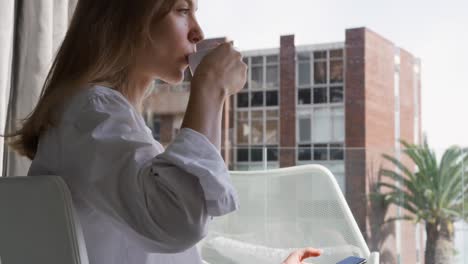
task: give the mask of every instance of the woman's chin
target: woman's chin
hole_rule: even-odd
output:
[[[163,81],[171,85],[176,85],[181,84],[184,80],[184,72],[182,71],[177,74],[173,74],[172,76],[166,76],[165,78],[161,78]]]

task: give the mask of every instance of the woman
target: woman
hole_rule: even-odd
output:
[[[173,84],[180,83],[188,63],[188,55],[196,51],[196,44],[204,38],[195,16],[197,0],[121,0],[109,1],[79,0],[71,24],[48,75],[38,104],[17,133],[12,145],[18,152],[33,160],[28,175],[61,175],[71,190],[75,207],[82,225],[90,264],[148,263],[202,263],[195,246],[206,234],[208,225],[212,218],[238,209],[238,198],[229,178],[228,171],[220,154],[221,113],[224,102],[228,96],[237,93],[245,84],[247,67],[242,61],[241,54],[228,43],[222,43],[202,61],[193,77],[189,102],[180,132],[166,150],[153,138],[140,113],[144,94],[155,78]],[[300,255],[308,255],[307,251],[293,253],[284,263],[300,263]]]

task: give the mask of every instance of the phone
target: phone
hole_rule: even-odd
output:
[[[367,260],[363,258],[352,256],[350,256],[336,263],[337,264],[362,264],[367,263]]]

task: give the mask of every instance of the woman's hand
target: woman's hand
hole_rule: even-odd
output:
[[[232,42],[226,42],[213,49],[201,62],[193,76],[192,83],[192,92],[202,89],[208,89],[210,93],[220,94],[224,98],[240,91],[245,86],[247,75],[247,65],[242,60],[242,56],[240,52],[234,49]]]
[[[286,260],[284,260],[282,264],[302,264],[304,259],[311,257],[317,257],[321,255],[322,251],[317,249],[311,248],[302,248],[304,249],[297,250],[291,253]]]

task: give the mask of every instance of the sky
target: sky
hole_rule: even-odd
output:
[[[398,46],[407,50],[422,60],[422,122],[423,132],[427,135],[429,144],[439,152],[452,145],[468,146],[468,0],[447,0],[443,1],[425,0],[395,0],[389,1],[369,0],[237,0],[199,0],[197,16],[207,38],[226,36],[235,41],[235,45],[240,51],[268,48],[278,48],[281,35],[294,34],[296,45],[302,45],[332,42],[343,42],[345,38],[345,28],[366,27],[387,38]]]

